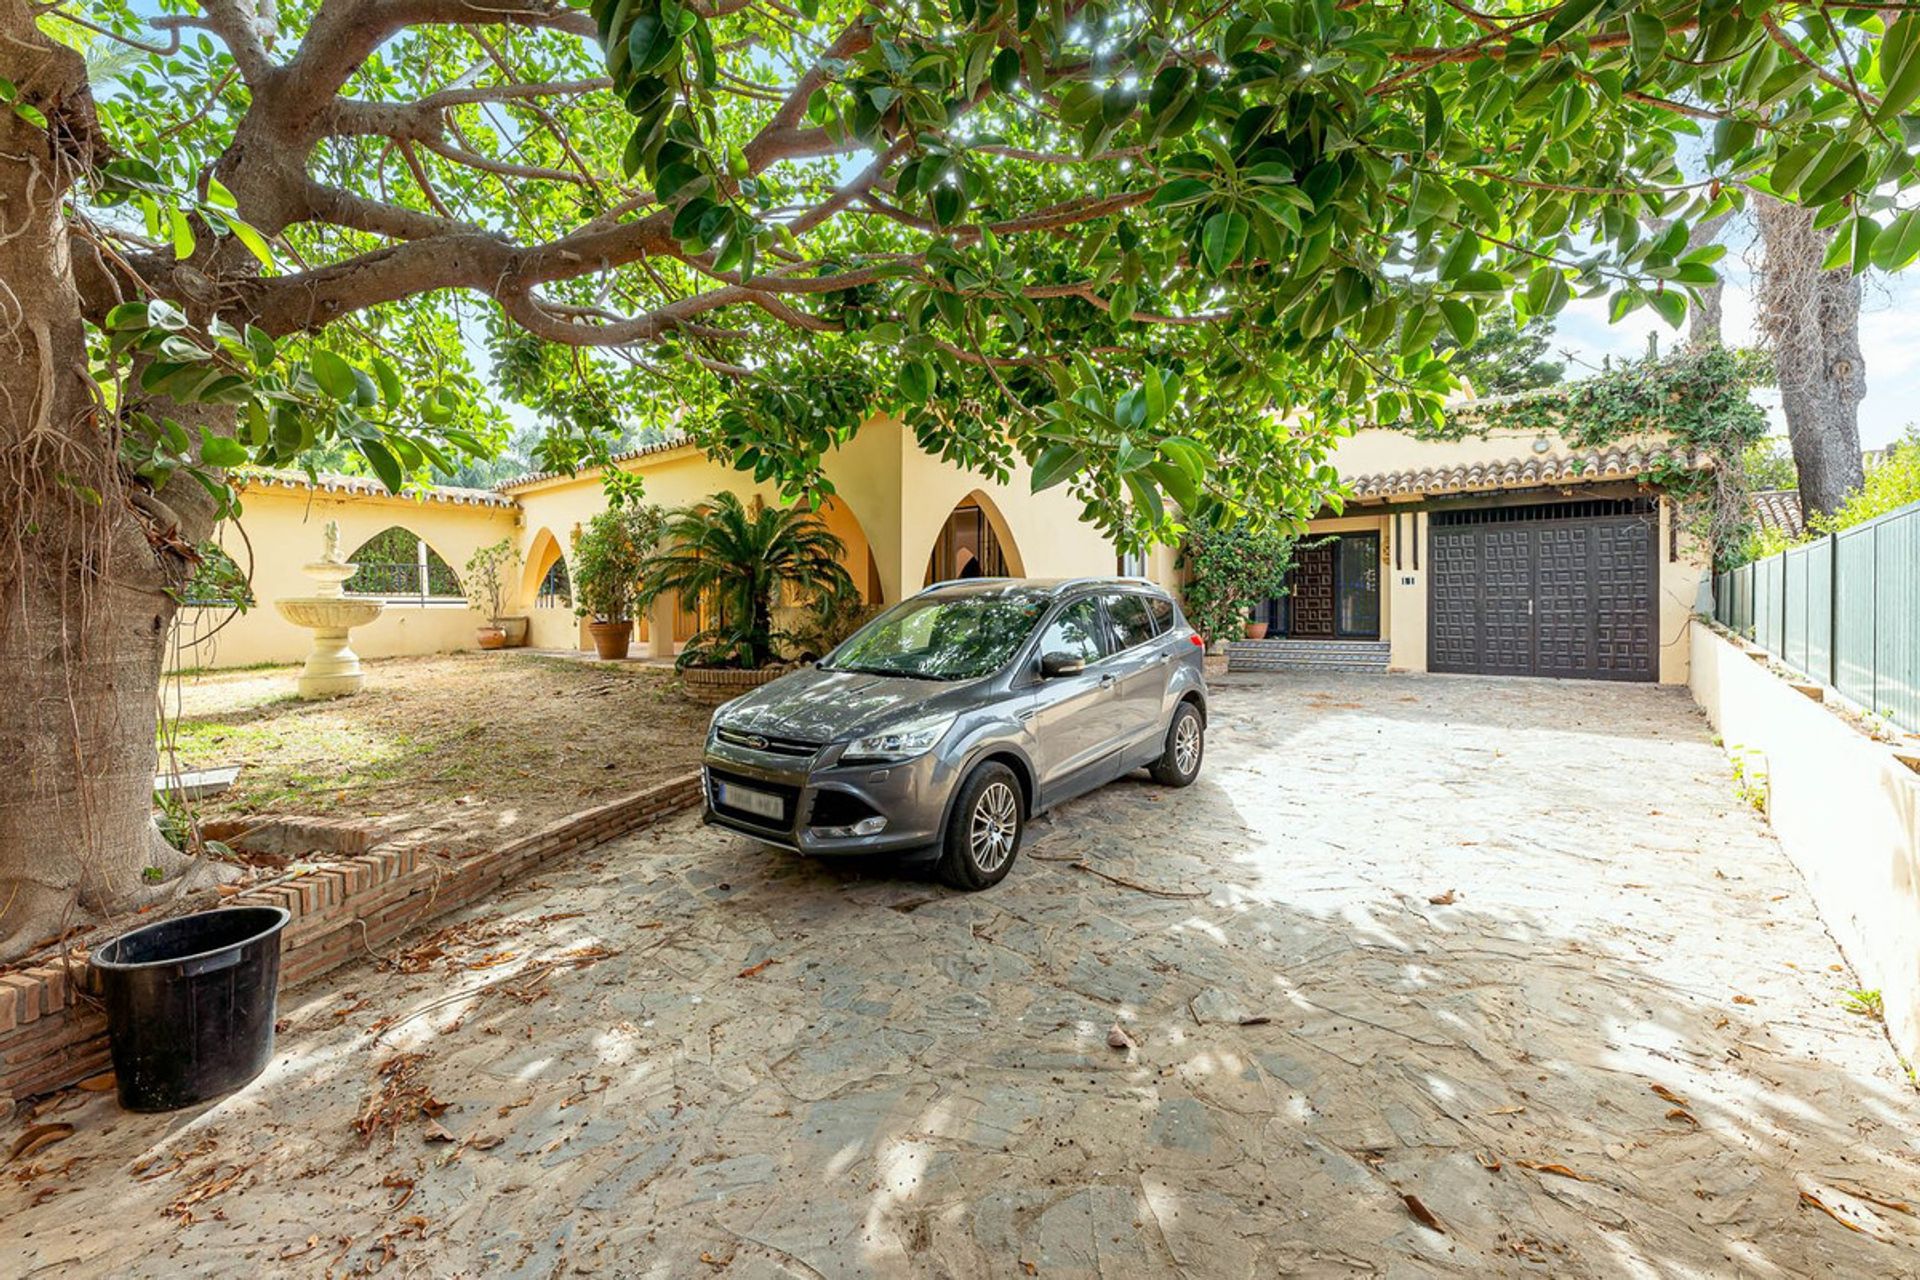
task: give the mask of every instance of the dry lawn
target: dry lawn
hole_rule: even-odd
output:
[[[168,723],[162,729],[162,769],[168,767],[166,732],[172,726],[177,763],[183,769],[242,765],[235,787],[196,806],[201,817],[285,813],[381,818],[403,828],[436,823],[451,837],[493,838],[519,834],[572,812],[686,772],[696,765],[710,709],[682,698],[672,672],[659,668],[586,662],[534,654],[468,653],[368,661],[366,688],[356,697],[303,703],[292,695],[297,666],[190,674],[168,690]]]

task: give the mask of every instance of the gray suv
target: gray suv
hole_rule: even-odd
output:
[[[1187,786],[1201,771],[1207,710],[1202,643],[1168,593],[1145,581],[1101,578],[1058,581],[995,579],[938,584],[883,612],[812,667],[791,673],[715,710],[703,758],[707,821],[807,854],[900,853],[935,862],[941,879],[963,889],[986,889],[1008,874],[1029,817],[1144,766],[1162,785]]]

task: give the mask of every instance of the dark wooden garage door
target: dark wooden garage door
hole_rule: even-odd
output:
[[[1622,499],[1434,512],[1431,521],[1429,669],[1443,672],[1651,681],[1657,676],[1656,601],[1657,513],[1651,499]]]

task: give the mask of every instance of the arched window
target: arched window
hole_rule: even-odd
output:
[[[563,557],[555,560],[540,582],[536,599],[537,607],[570,609],[572,605],[572,593],[566,562]]]
[[[453,568],[417,534],[395,525],[369,538],[347,558],[358,568],[345,585],[347,593],[380,596],[394,602],[426,602],[464,599],[461,583]]]

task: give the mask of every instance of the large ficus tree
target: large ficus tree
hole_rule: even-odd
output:
[[[1815,208],[1863,264],[1900,266],[1920,252],[1920,229],[1905,211],[1920,18],[1852,3],[1381,0],[852,2],[833,0],[367,0],[175,0],[0,0],[0,463],[5,595],[0,620],[0,955],[56,932],[67,912],[107,910],[184,871],[148,822],[155,697],[179,587],[215,521],[232,509],[227,470],[348,452],[394,487],[493,447],[500,424],[468,353],[489,346],[526,397],[556,411],[543,463],[588,461],[611,424],[663,405],[711,452],[797,496],[823,491],[820,458],[880,410],[903,415],[924,448],[986,473],[1029,462],[1039,485],[1067,483],[1119,538],[1176,537],[1184,521],[1293,520],[1330,492],[1325,441],[1346,422],[1433,416],[1452,379],[1433,339],[1470,343],[1493,308],[1527,319],[1591,294],[1679,321],[1718,251],[1689,247],[1690,226],[1743,201],[1743,183]]]

